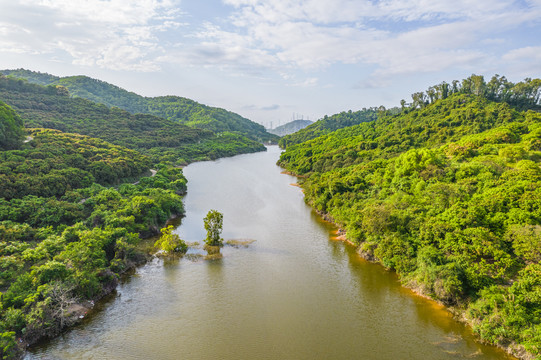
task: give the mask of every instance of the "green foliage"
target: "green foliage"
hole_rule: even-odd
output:
[[[459,305],[467,310],[468,315],[482,339],[500,345],[515,341],[536,355],[541,349],[539,286],[539,267],[541,246],[541,113],[521,110],[539,108],[539,81],[526,79],[523,83],[511,85],[500,79],[487,84],[481,77],[472,76],[453,88],[440,84],[427,93],[414,93],[414,103],[397,115],[383,114],[373,121],[347,127],[289,147],[281,156],[279,164],[292,172],[303,176],[303,186],[307,202],[318,210],[326,213],[347,231],[349,239],[359,244],[360,252],[397,272],[405,283],[444,303]]]
[[[512,225],[506,233],[506,240],[511,243],[515,252],[521,259],[527,263],[541,263],[541,225],[525,225],[521,226],[517,225]]]
[[[134,178],[147,171],[151,164],[148,158],[134,151],[110,144],[104,141],[74,134],[67,134],[52,130],[36,129],[30,131],[28,135],[34,139],[23,146],[20,150],[0,152],[0,196],[6,199],[21,198],[30,195],[46,197],[61,197],[66,191],[90,186],[94,182],[102,184],[113,184],[129,178]]]
[[[45,85],[43,86],[49,85],[56,81],[60,79],[59,77],[44,73],[33,71],[26,70],[21,68],[16,70],[3,70],[2,73],[16,79],[25,79],[29,82],[40,85]]]
[[[187,182],[181,169],[160,163],[155,176],[141,177],[142,173],[150,175],[148,158],[137,152],[97,139],[52,130],[34,129],[28,133],[34,138],[19,149],[0,152],[1,165],[0,230],[0,288],[2,292],[0,307],[0,353],[3,359],[18,355],[16,337],[32,343],[45,336],[54,336],[64,327],[76,321],[66,310],[78,301],[100,298],[115,288],[119,274],[131,268],[145,256],[135,248],[141,238],[156,234],[170,217],[182,215],[184,210],[180,194],[185,193]],[[119,184],[117,188],[102,186],[111,183]],[[139,181],[132,183],[137,176]]]
[[[6,150],[20,148],[24,136],[23,123],[22,119],[6,104],[0,101],[0,149]]]
[[[84,76],[74,76],[61,78],[54,76],[20,69],[18,70],[3,70],[2,73],[13,77],[22,78],[36,84],[53,86],[58,85],[66,88],[72,96],[83,98],[98,103],[104,104],[110,107],[116,107],[132,113],[150,114],[177,123],[181,123],[195,128],[209,130],[215,133],[233,132],[258,142],[277,141],[278,137],[265,131],[264,127],[237,114],[220,108],[210,107],[186,98],[175,96],[166,96],[151,98],[138,95],[102,81]],[[198,133],[194,129],[192,133]]]
[[[495,285],[482,290],[478,299],[469,306],[468,314],[475,322],[474,331],[488,342],[497,345],[505,345],[509,338],[524,345],[527,350],[534,354],[540,354],[541,348],[541,264],[530,264],[519,273],[516,281],[509,287]]]
[[[282,137],[279,141],[279,146],[283,148],[313,139],[339,129],[356,125],[364,122],[368,122],[376,120],[378,115],[376,107],[369,109],[364,109],[361,111],[352,112],[351,110],[347,112],[343,112],[329,117],[327,116],[308,126],[292,134]]]
[[[206,232],[207,230],[207,235],[205,241],[207,245],[214,246],[220,246],[223,244],[223,240],[220,236],[223,228],[223,214],[215,210],[210,210],[204,219],[204,225]]]
[[[146,102],[146,107],[142,112],[151,114],[185,124],[191,127],[210,130],[216,133],[230,132],[244,135],[253,140],[260,142],[270,142],[278,140],[278,136],[268,133],[263,126],[247,119],[235,113],[219,108],[211,107],[201,104],[189,99],[176,96],[164,96],[152,98],[144,98]]]
[[[6,331],[4,332],[0,332],[0,358],[6,360],[13,359],[17,359],[19,355],[20,350],[17,346],[17,344],[15,336],[15,332],[11,331]]]
[[[451,155],[463,152],[467,155],[470,150],[458,141],[467,135],[474,135],[507,124],[524,122],[528,116],[538,117],[538,114],[521,113],[504,103],[496,103],[467,94],[455,94],[428,106],[394,115],[383,116],[374,121],[345,128],[300,144],[288,147],[288,151],[282,154],[279,163],[289,170],[298,174],[304,174],[312,172],[325,172],[330,170],[368,162],[373,160],[390,158],[410,149],[424,147],[433,147],[449,143]],[[520,129],[510,129],[511,134],[520,133]],[[486,147],[477,151],[491,151]]]
[[[52,85],[46,87],[7,77],[0,74],[0,98],[18,112],[25,121],[25,126],[54,129],[66,132],[80,134],[102,139],[110,143],[136,150],[150,156],[153,162],[167,161],[173,164],[182,165],[194,161],[214,159],[221,157],[266,150],[262,144],[241,134],[222,133],[216,134],[211,131],[187,126],[171,120],[147,114],[132,114],[117,107],[110,108],[105,105],[92,102],[81,97],[71,98],[65,88]],[[107,174],[108,168],[101,164],[97,164],[94,171]]]
[[[154,246],[159,249],[165,252],[170,254],[175,252],[184,253],[188,250],[188,248],[184,240],[180,239],[180,238],[177,234],[173,234],[174,227],[171,225],[168,226],[161,229],[161,235],[159,239],[155,242]]]

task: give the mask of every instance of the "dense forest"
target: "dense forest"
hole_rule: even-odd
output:
[[[18,147],[22,141],[24,136],[23,121],[7,104],[0,102],[0,118],[3,120],[0,123],[0,149],[5,150],[14,149]]]
[[[445,83],[432,87],[426,92],[415,93],[410,104],[402,103],[402,113],[394,115],[382,111],[375,120],[344,128],[296,145],[288,144],[278,163],[293,173],[301,176],[307,202],[347,231],[347,238],[358,246],[359,253],[396,271],[404,284],[457,310],[483,341],[504,347],[518,356],[541,353],[541,116],[540,112],[541,80],[527,79],[515,85],[496,75],[487,84],[482,76],[474,75],[460,82]]]
[[[157,234],[168,219],[184,214],[181,195],[186,192],[186,180],[178,166],[197,161],[265,150],[263,145],[238,131],[215,131],[188,126],[177,121],[148,114],[132,114],[125,110],[90,101],[80,96],[71,96],[66,86],[33,84],[28,81],[0,75],[0,358],[18,358],[26,346],[42,338],[55,336],[64,328],[74,323],[92,306],[93,302],[115,289],[119,275],[146,260],[146,254],[137,248],[140,239]],[[52,76],[37,73],[41,84],[47,84]],[[108,84],[90,79],[90,83],[112,87]],[[134,104],[141,98],[133,93]]]
[[[0,151],[0,359],[18,358],[26,346],[42,338],[55,336],[65,327],[71,325],[92,306],[92,302],[111,292],[116,286],[119,275],[145,260],[145,254],[135,248],[142,238],[157,233],[169,218],[184,214],[181,195],[186,191],[186,181],[181,169],[158,163],[156,175],[150,176],[151,160],[138,152],[94,138],[47,129],[27,129],[26,137],[17,136],[18,142],[0,143],[6,150]],[[0,102],[0,125],[9,124],[9,129],[15,134],[23,134],[22,122],[17,114],[5,104]]]
[[[11,78],[0,75],[0,99],[12,107],[24,120],[25,126],[56,129],[61,131],[86,135],[142,152],[150,156],[153,162],[168,161],[180,165],[195,161],[213,159],[221,157],[266,150],[263,145],[240,134],[227,132],[216,134],[208,130],[193,128],[176,122],[151,115],[138,114],[133,115],[126,111],[118,108],[112,108],[81,98],[71,98],[66,88],[61,86],[43,86],[29,83],[23,80]]]
[[[186,98],[176,96],[144,97],[99,80],[84,76],[58,77],[52,75],[21,69],[18,70],[4,70],[0,72],[11,77],[25,79],[30,82],[41,85],[61,86],[66,88],[72,96],[86,99],[112,107],[117,107],[132,113],[149,114],[184,124],[196,128],[209,130],[215,133],[227,132],[246,136],[251,139],[258,142],[278,142],[278,137],[265,131],[263,126],[232,112],[219,108],[207,106]]]
[[[321,119],[294,133],[282,137],[279,141],[280,147],[285,148],[288,146],[300,143],[329,133],[339,129],[356,125],[361,123],[375,120],[378,115],[377,109],[373,108],[352,112],[353,111],[343,112],[330,116],[325,116]]]

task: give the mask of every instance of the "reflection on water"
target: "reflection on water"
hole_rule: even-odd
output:
[[[26,359],[454,359],[458,358],[507,359],[506,355],[497,349],[477,344],[468,329],[453,320],[450,314],[439,306],[401,287],[396,275],[358,257],[353,247],[333,239],[335,230],[304,204],[301,189],[290,185],[296,179],[283,173],[275,164],[280,151],[273,146],[267,152],[190,165],[185,170],[189,183],[189,192],[185,200],[187,214],[176,231],[186,242],[203,244],[205,233],[202,220],[210,208],[224,213],[224,239],[234,241],[211,254],[201,245],[196,245],[181,259],[157,259],[138,269],[134,275],[119,286],[117,294],[99,305],[100,309],[78,326],[57,339],[33,349]]]

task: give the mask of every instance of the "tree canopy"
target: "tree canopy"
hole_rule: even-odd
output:
[[[325,213],[347,232],[347,238],[356,243],[361,254],[397,272],[404,283],[437,300],[461,309],[477,334],[485,341],[502,346],[513,341],[534,355],[541,352],[541,276],[539,260],[541,251],[541,114],[537,110],[539,106],[539,81],[528,79],[512,86],[498,78],[488,83],[475,75],[461,83],[441,84],[427,94],[415,93],[414,102],[396,115],[381,114],[376,120],[349,127],[291,146],[281,155],[279,164],[294,173],[301,175],[306,201],[321,213]]]
[[[136,246],[141,238],[156,234],[171,216],[178,216],[185,213],[180,195],[186,191],[186,180],[181,169],[162,164],[158,166],[155,176],[151,176],[149,158],[135,151],[94,138],[47,129],[32,129],[27,133],[32,138],[18,149],[0,151],[0,358],[14,358],[25,343],[33,343],[41,338],[54,336],[77,319],[67,311],[71,305],[87,300],[95,300],[107,294],[115,288],[120,274],[144,260],[145,256]]]
[[[29,83],[23,80],[11,78],[0,75],[0,97],[24,118],[26,127],[41,127],[86,135],[142,152],[150,156],[153,162],[167,161],[181,165],[194,161],[214,159],[226,156],[265,150],[263,145],[240,134],[227,132],[216,135],[212,131],[193,128],[174,121],[151,115],[138,114],[134,115],[118,108],[112,108],[81,98],[71,98],[65,87],[53,85],[43,86]]]
[[[215,210],[210,210],[204,219],[204,225],[206,232],[207,230],[207,235],[205,241],[207,245],[214,246],[220,246],[223,244],[223,240],[220,236],[223,228],[223,214]]]
[[[144,97],[111,84],[85,76],[56,77],[52,75],[40,73],[22,69],[16,70],[2,70],[1,72],[16,78],[21,78],[40,85],[61,86],[67,88],[72,96],[83,98],[112,107],[123,109],[131,113],[149,114],[200,129],[210,130],[215,133],[227,132],[245,136],[256,142],[277,141],[278,137],[267,132],[263,126],[232,112],[219,108],[207,106],[190,99],[178,96]]]
[[[155,242],[154,246],[159,249],[164,251],[166,253],[171,254],[176,252],[179,253],[185,253],[188,249],[187,245],[178,235],[173,233],[174,227],[170,225],[161,229],[161,235],[159,239]]]
[[[0,149],[9,150],[18,148],[21,144],[24,137],[23,122],[19,115],[14,112],[8,105],[0,101]]]
[[[365,122],[374,121],[377,117],[377,109],[375,108],[352,112],[351,110],[330,116],[326,116],[316,122],[311,124],[304,128],[292,134],[284,136],[279,140],[279,146],[283,148],[309,140],[329,133],[336,130],[347,127],[356,125]]]

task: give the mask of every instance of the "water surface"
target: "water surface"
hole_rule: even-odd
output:
[[[170,261],[156,260],[138,269],[135,275],[120,285],[116,294],[100,305],[100,309],[78,326],[53,341],[31,350],[26,359],[375,359],[509,359],[501,350],[478,344],[468,329],[455,321],[447,311],[401,287],[395,275],[379,266],[360,259],[351,246],[332,240],[333,227],[323,221],[304,203],[301,189],[291,185],[296,179],[282,173],[275,163],[280,153],[276,147],[270,147],[268,152],[238,156],[217,161],[192,164],[185,168],[189,192],[185,199],[187,214],[176,231],[187,242],[203,241],[205,234],[202,219],[211,208],[224,213],[224,239],[256,239],[248,248],[223,247],[223,259],[205,260],[196,254],[205,254],[202,249],[192,249],[186,258]]]

